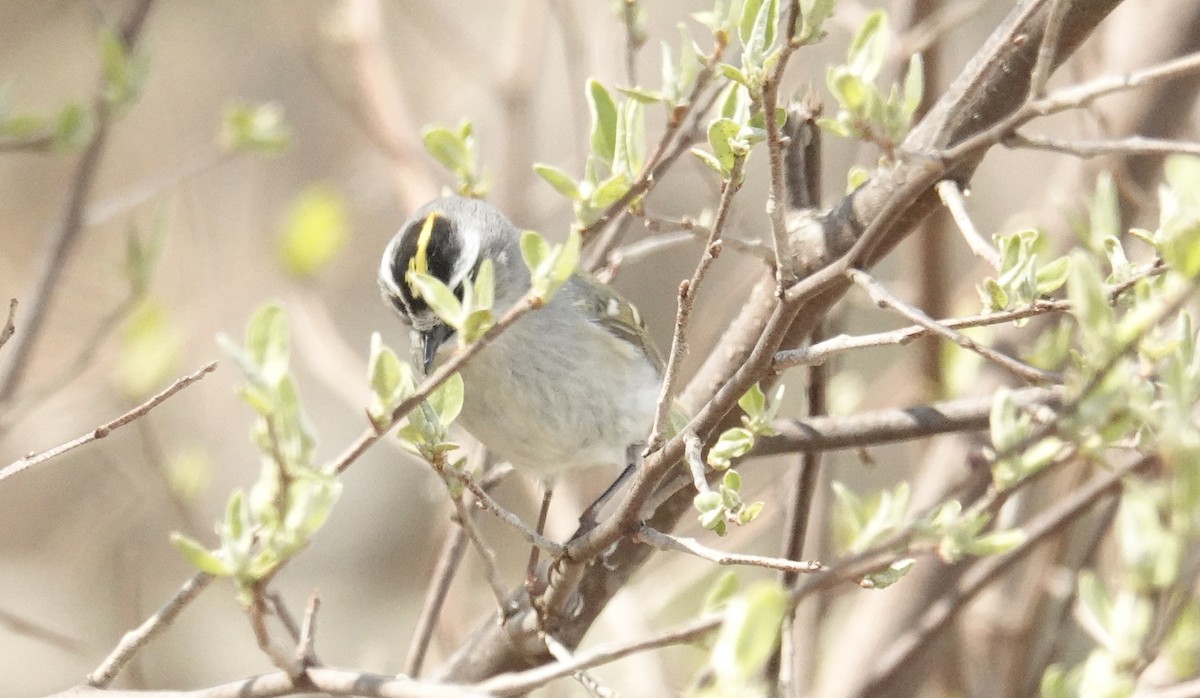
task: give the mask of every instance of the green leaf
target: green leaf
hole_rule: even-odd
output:
[[[744,507],[738,514],[737,518],[739,525],[745,525],[751,522],[759,516],[765,507],[765,503],[761,501],[757,501]]]
[[[756,675],[771,656],[779,640],[779,631],[787,609],[787,594],[776,585],[767,583],[754,586],[744,595],[730,600],[726,606],[724,619],[713,646],[711,664],[719,682],[736,685]]]
[[[723,178],[726,174],[721,162],[712,154],[699,148],[692,147],[689,151],[700,159],[702,163],[707,166]]]
[[[1089,204],[1089,218],[1090,224],[1081,239],[1088,249],[1097,252],[1102,250],[1102,242],[1105,238],[1120,236],[1121,218],[1119,204],[1119,196],[1111,172],[1105,171],[1098,174],[1095,192]]]
[[[624,171],[618,171],[597,186],[590,197],[589,204],[596,209],[603,209],[614,203],[628,192],[630,184],[630,175]]]
[[[309,279],[325,268],[345,245],[349,236],[349,226],[343,197],[336,191],[321,185],[309,185],[290,203],[279,244],[279,253],[285,269],[291,276],[302,279]]]
[[[119,113],[124,111],[139,97],[148,73],[148,65],[143,57],[132,52],[114,29],[106,25],[102,25],[99,32],[98,39],[100,58],[104,80],[103,97],[113,110]]]
[[[886,13],[880,9],[871,13],[860,28],[850,46],[848,57],[849,68],[864,81],[869,83],[874,82],[878,76],[885,58],[889,39],[889,28]]]
[[[274,303],[262,305],[252,316],[247,327],[245,345],[248,358],[254,364],[265,381],[270,385],[277,385],[287,373],[289,364],[289,345],[287,317],[282,307]]]
[[[738,400],[739,407],[752,419],[759,417],[763,414],[766,406],[766,398],[757,382]]]
[[[470,173],[473,169],[473,164],[470,149],[458,132],[442,126],[428,126],[422,132],[422,141],[427,152],[444,167],[450,172],[460,177],[466,173]]]
[[[755,438],[752,432],[744,428],[736,427],[724,431],[709,452],[706,459],[707,463],[714,468],[721,469],[730,467],[732,460],[748,453],[753,446]]]
[[[1037,269],[1036,275],[1038,295],[1048,295],[1055,292],[1065,284],[1070,272],[1070,257],[1062,256]]]
[[[693,500],[693,505],[697,511],[703,514],[723,509],[723,501],[719,492],[713,491],[705,491],[696,495]]]
[[[367,410],[373,419],[380,420],[413,389],[413,378],[411,368],[407,363],[401,361],[393,350],[383,344],[379,332],[374,332],[371,337],[368,382],[372,392],[372,401]]]
[[[741,131],[741,127],[730,118],[721,118],[713,121],[710,125],[708,131],[709,142],[715,157],[720,165],[723,176],[728,177],[735,164],[737,156],[731,144]]]
[[[592,151],[603,163],[612,165],[617,145],[617,136],[618,114],[616,104],[608,90],[597,80],[589,79],[587,85],[587,98],[592,121],[591,141]]]
[[[580,201],[582,197],[578,182],[565,172],[550,165],[535,162],[533,166],[535,173],[552,186],[557,192],[574,201]]]
[[[883,589],[896,583],[908,573],[916,563],[914,559],[908,558],[894,562],[885,569],[865,576],[860,583],[864,588],[875,589]]]
[[[444,282],[431,275],[411,270],[406,273],[406,279],[418,296],[422,298],[446,324],[456,329],[462,324],[463,309],[459,300]]]
[[[166,216],[160,214],[156,219],[153,227],[148,235],[143,236],[136,225],[131,225],[127,234],[123,270],[125,276],[129,282],[131,295],[137,297],[145,295],[149,289],[154,270],[161,255],[167,231]]]
[[[543,237],[534,231],[524,230],[520,239],[520,248],[526,265],[532,273],[536,274],[550,254],[550,245]]]
[[[285,118],[282,106],[274,103],[256,104],[234,103],[226,106],[221,133],[221,141],[225,148],[233,151],[272,154],[280,152],[290,146],[293,138],[291,129]]]
[[[754,73],[762,69],[766,54],[774,43],[777,24],[779,7],[778,0],[745,0],[740,28],[740,32],[744,48],[742,59],[744,68],[749,73]],[[750,22],[749,32],[746,31],[748,18]]]
[[[909,122],[920,106],[924,88],[924,68],[922,54],[915,54],[911,59],[903,82],[903,99],[902,112]]]
[[[557,257],[551,278],[558,285],[565,283],[576,271],[580,260],[582,240],[578,229],[572,229],[569,234]]]
[[[702,612],[706,614],[717,611],[724,607],[737,591],[738,585],[738,578],[735,572],[729,570],[719,575],[710,588],[702,605]]]
[[[191,565],[200,571],[216,576],[226,576],[230,574],[228,566],[217,555],[195,540],[178,532],[172,532],[170,536],[171,542],[184,556]]]
[[[840,67],[835,67],[830,70],[827,77],[828,87],[840,104],[848,111],[853,114],[863,116],[865,111],[864,106],[868,100],[871,92],[875,90],[874,86],[864,81],[858,76]]]
[[[1025,543],[1028,538],[1027,534],[1021,529],[1007,529],[983,535],[970,542],[965,549],[966,554],[981,556],[997,555],[1005,553]]]
[[[474,299],[472,310],[483,309],[491,310],[494,304],[494,262],[488,257],[481,262],[473,283]]]
[[[443,426],[449,426],[456,420],[462,409],[464,397],[464,383],[461,375],[456,373],[430,394],[427,402],[432,408]]]
[[[742,479],[740,475],[736,470],[731,469],[726,471],[722,480],[722,487],[736,493],[740,491],[742,484]]]
[[[824,23],[832,14],[837,0],[801,0],[801,26],[797,32],[797,37],[801,43],[808,44],[820,39],[824,35],[823,28]]]

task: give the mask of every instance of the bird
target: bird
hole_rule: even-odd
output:
[[[558,474],[595,465],[619,465],[625,468],[600,501],[608,497],[633,470],[652,428],[663,380],[664,364],[636,308],[609,286],[577,270],[543,307],[521,317],[461,367],[465,399],[457,422],[496,456],[549,488]],[[499,318],[529,290],[532,276],[520,252],[521,231],[492,204],[478,199],[452,196],[434,200],[413,212],[386,246],[381,260],[378,281],[382,296],[412,330],[419,368],[428,375],[455,353],[454,329],[441,320],[407,280],[409,268],[422,268],[450,287],[461,300],[465,284],[472,283],[484,260],[491,259],[494,269],[494,312]]]

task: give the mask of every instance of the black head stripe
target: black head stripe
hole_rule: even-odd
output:
[[[425,272],[448,284],[460,247],[460,242],[450,219],[438,212],[434,212],[431,232],[425,248]],[[421,233],[426,223],[426,217],[422,216],[412,220],[402,233],[402,237],[395,256],[391,261],[390,269],[393,280],[403,296],[403,300],[413,314],[420,314],[429,309],[427,303],[419,297],[415,296],[407,281],[407,272],[413,265],[419,249]]]

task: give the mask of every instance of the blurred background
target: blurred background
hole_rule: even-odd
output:
[[[366,349],[373,330],[403,353],[407,333],[378,297],[375,280],[380,251],[410,211],[452,182],[420,145],[422,126],[472,121],[494,201],[519,225],[562,240],[573,219],[570,204],[534,175],[530,164],[545,161],[576,175],[582,172],[589,125],[583,83],[591,75],[610,86],[625,85],[626,38],[617,3],[529,0],[453,3],[378,0],[221,2],[155,1],[138,42],[147,70],[141,96],[112,124],[89,190],[81,233],[64,259],[42,328],[16,392],[0,405],[0,466],[69,440],[122,413],[182,375],[220,358],[220,369],[124,429],[0,484],[0,696],[31,696],[74,685],[193,572],[167,539],[174,529],[208,542],[230,491],[257,478],[260,457],[248,437],[253,413],[234,394],[239,375],[214,342],[220,332],[240,341],[248,315],[264,302],[279,301],[291,319],[293,365],[322,459],[333,457],[364,429]],[[426,468],[391,442],[377,445],[347,472],[341,499],[324,531],[274,582],[297,614],[312,589],[323,598],[317,653],[328,664],[384,673],[400,671],[432,566],[451,522],[445,492]],[[69,103],[91,104],[99,82],[98,26],[119,23],[132,2],[0,0],[0,75],[6,115],[56,116]],[[121,685],[182,689],[209,685],[270,670],[227,583],[216,583],[128,667]],[[75,151],[0,151],[0,299],[26,300],[40,273],[78,175],[80,154]],[[970,209],[984,235],[1032,223],[1063,233],[1104,165],[997,148],[974,180]],[[920,2],[890,2],[895,54],[885,81],[900,75],[912,49],[927,51],[927,93],[936,96],[1011,8],[1011,3],[960,1],[940,26],[917,22]],[[954,233],[938,223],[932,248],[915,235],[879,271],[894,291],[940,315],[977,312],[975,260]],[[837,365],[836,409],[903,406],[948,393],[937,346],[865,352]],[[688,617],[715,572],[706,562],[660,554],[606,612],[588,642]],[[622,267],[613,284],[640,307],[661,347],[668,346],[678,284],[695,266],[700,246],[684,244]],[[685,378],[710,351],[763,268],[758,261],[725,252],[699,297]],[[1132,46],[1111,28],[1147,25],[1187,4],[1129,2],[1054,83],[1146,65],[1176,45]],[[1159,119],[1162,130],[1196,137],[1193,85],[1173,112],[1125,104],[1038,124],[1051,133],[1127,132]],[[850,36],[876,3],[842,2],[825,41],[795,59],[786,92],[812,91],[826,100],[825,66],[843,60]],[[654,217],[698,216],[715,205],[719,182],[703,165],[686,155],[646,202]],[[762,522],[714,544],[747,552],[775,553],[787,459],[747,466],[749,497],[768,501]],[[639,656],[597,673],[627,695],[664,695],[687,682],[702,652],[671,649],[672,666]],[[829,456],[831,476],[866,488],[913,476],[936,443],[874,449],[869,469],[854,452]],[[688,23],[705,52],[710,41],[687,14],[711,8],[707,2],[646,3],[646,44],[635,65],[643,84],[658,85],[660,40],[678,46],[677,22]],[[468,556],[434,643],[432,667],[491,609],[482,579]],[[237,105],[281,118],[290,143],[274,152],[232,150],[220,134]],[[827,136],[822,174],[826,205],[844,193],[849,166],[875,164],[876,150]],[[765,238],[765,156],[753,158],[731,231],[739,238]],[[551,534],[566,536],[581,505],[613,475],[604,472],[573,475],[554,509]],[[333,230],[330,257],[306,273],[288,262],[288,245],[307,225]],[[146,292],[132,296],[126,258],[130,239],[162,242]],[[835,330],[861,332],[901,326],[897,320],[852,297]],[[484,515],[509,581],[520,581],[525,552],[515,535]],[[517,475],[501,486],[497,498],[525,517],[532,516],[536,488]],[[1127,162],[1125,196],[1146,195],[1157,162]],[[804,388],[797,372],[783,413],[797,414]],[[663,113],[647,109],[648,143],[662,133]],[[914,24],[939,30],[930,38],[905,30]],[[570,685],[545,694],[574,695]]]

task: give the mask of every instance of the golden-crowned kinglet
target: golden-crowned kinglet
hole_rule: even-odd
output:
[[[496,455],[544,482],[565,469],[601,464],[630,465],[651,428],[662,379],[662,360],[648,336],[635,308],[598,280],[581,273],[570,278],[544,307],[522,317],[465,364],[461,371],[466,395],[458,422]],[[405,279],[412,260],[424,248],[424,267],[462,298],[463,284],[472,281],[484,258],[494,261],[494,310],[498,318],[530,288],[530,275],[519,248],[520,231],[492,205],[472,198],[450,197],[433,201],[415,212],[386,247],[378,276],[384,298],[412,328],[426,373],[446,359],[454,330],[441,321]],[[423,244],[418,244],[423,228],[431,230]]]

